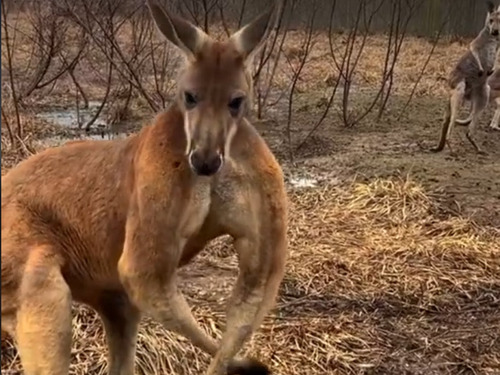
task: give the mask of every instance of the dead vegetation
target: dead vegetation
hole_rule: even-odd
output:
[[[352,185],[346,189],[327,186],[317,189],[290,190],[291,209],[290,226],[290,260],[277,308],[249,347],[251,352],[271,365],[276,374],[447,374],[497,374],[500,369],[500,315],[500,232],[492,228],[482,228],[463,218],[445,214],[440,207],[440,193],[429,194],[412,180],[392,179]],[[189,296],[196,314],[208,331],[218,331],[224,315],[224,300],[237,271],[236,259],[225,240],[218,240],[196,262],[183,272],[183,288]],[[185,341],[146,319],[140,331],[137,364],[140,374],[199,374],[207,363],[207,357]],[[87,308],[77,307],[75,311],[72,374],[105,374],[105,352],[102,329],[97,316]],[[2,374],[18,374],[19,362],[11,343],[3,341]],[[200,269],[211,269],[208,275]]]

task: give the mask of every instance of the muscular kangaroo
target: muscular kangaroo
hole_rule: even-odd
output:
[[[71,302],[75,300],[90,305],[99,313],[104,325],[109,350],[108,369],[110,375],[133,375],[137,325],[142,314],[148,314],[170,329],[184,336],[213,357],[206,374],[241,374],[266,373],[266,367],[258,361],[236,358],[237,354],[273,305],[283,276],[287,254],[287,199],[281,168],[266,144],[246,118],[252,98],[252,83],[247,67],[252,58],[274,27],[278,3],[224,41],[216,41],[188,22],[169,13],[152,0],[146,2],[159,31],[184,54],[186,61],[179,78],[177,99],[166,112],[160,114],[137,134],[118,140],[74,142],[39,153],[20,163],[2,178],[1,265],[2,330],[14,337],[26,375],[68,375],[71,341]],[[177,269],[195,257],[209,240],[225,234],[232,235],[239,262],[239,274],[228,305],[226,326],[220,343],[205,333],[198,324],[177,284]]]

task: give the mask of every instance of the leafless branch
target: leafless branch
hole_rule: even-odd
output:
[[[313,9],[306,28],[306,34],[304,42],[301,48],[303,52],[300,58],[298,67],[294,72],[292,80],[292,85],[289,93],[288,104],[288,112],[286,126],[286,131],[289,150],[289,156],[291,161],[293,161],[293,148],[291,136],[291,128],[293,112],[293,108],[294,96],[297,82],[302,71],[306,63],[310,53],[313,43],[314,25],[316,16],[317,6],[316,0],[313,0]]]
[[[402,21],[402,7],[401,0],[392,0],[393,4],[393,8],[392,13],[396,15],[395,18],[396,19],[394,28],[391,26],[391,30],[394,30],[394,45],[392,48],[393,53],[389,69],[387,75],[382,84],[383,90],[381,100],[381,104],[379,108],[378,119],[380,120],[386,108],[394,83],[394,70],[398,60],[402,46],[405,40],[406,35],[409,22],[413,17],[418,9],[422,5],[424,0],[405,0],[405,3],[408,9],[408,13],[405,19]],[[389,41],[388,52],[392,49]],[[387,83],[387,89],[385,89]],[[392,19],[394,22],[394,17]]]
[[[11,139],[14,139],[13,145],[16,149],[16,139],[22,140],[23,136],[23,127],[21,122],[19,106],[19,102],[17,94],[17,83],[14,77],[13,56],[13,48],[16,34],[10,35],[8,26],[8,16],[7,5],[3,1],[1,5],[2,16],[2,20],[4,43],[6,50],[7,63],[10,86],[11,86],[12,98],[15,113],[16,125],[16,137]],[[4,111],[3,113],[5,118]]]
[[[405,113],[413,98],[415,94],[417,88],[420,82],[423,77],[427,67],[441,38],[442,33],[449,21],[449,18],[446,18],[442,23],[432,43],[432,46],[426,59],[416,80],[411,92],[397,119],[399,121],[404,113]]]

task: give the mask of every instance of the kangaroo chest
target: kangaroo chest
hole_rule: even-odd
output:
[[[211,191],[209,182],[199,181],[193,185],[189,193],[189,198],[179,214],[179,233],[181,240],[186,241],[200,230],[208,215],[210,210],[211,200]]]
[[[483,52],[481,56],[482,63],[485,70],[490,70],[493,68],[496,56],[498,46],[497,43],[489,43],[483,51]]]
[[[233,175],[230,170],[211,182],[196,184],[193,188],[188,206],[183,210],[182,219],[180,223],[181,245],[188,253],[199,251],[194,248],[202,247],[209,240],[223,234],[238,235],[252,230],[255,226],[253,219],[250,191],[249,187]],[[185,255],[190,258],[189,254]]]

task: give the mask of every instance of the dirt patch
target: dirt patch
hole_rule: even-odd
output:
[[[333,182],[357,180],[368,181],[374,178],[387,178],[393,176],[409,176],[423,186],[432,190],[443,190],[443,199],[450,211],[470,217],[480,224],[500,227],[500,133],[488,127],[493,111],[490,107],[483,115],[475,137],[488,155],[477,154],[465,136],[466,127],[456,126],[451,137],[452,151],[447,146],[442,153],[432,153],[429,149],[437,143],[442,121],[446,97],[417,98],[402,117],[399,112],[406,102],[406,96],[394,96],[391,100],[391,112],[378,122],[372,115],[353,128],[346,128],[335,114],[328,117],[318,131],[299,149],[294,151],[294,164],[290,167],[289,149],[283,139],[285,131],[284,121],[267,122],[257,126],[275,152],[282,160],[285,170],[297,174],[314,175],[318,181]],[[310,109],[306,114],[299,112],[295,114],[292,141],[296,147],[305,139],[319,114]],[[312,103],[319,101],[318,96],[309,94],[308,100]],[[467,111],[465,107],[461,116],[466,117]],[[357,98],[363,106],[363,96]]]

